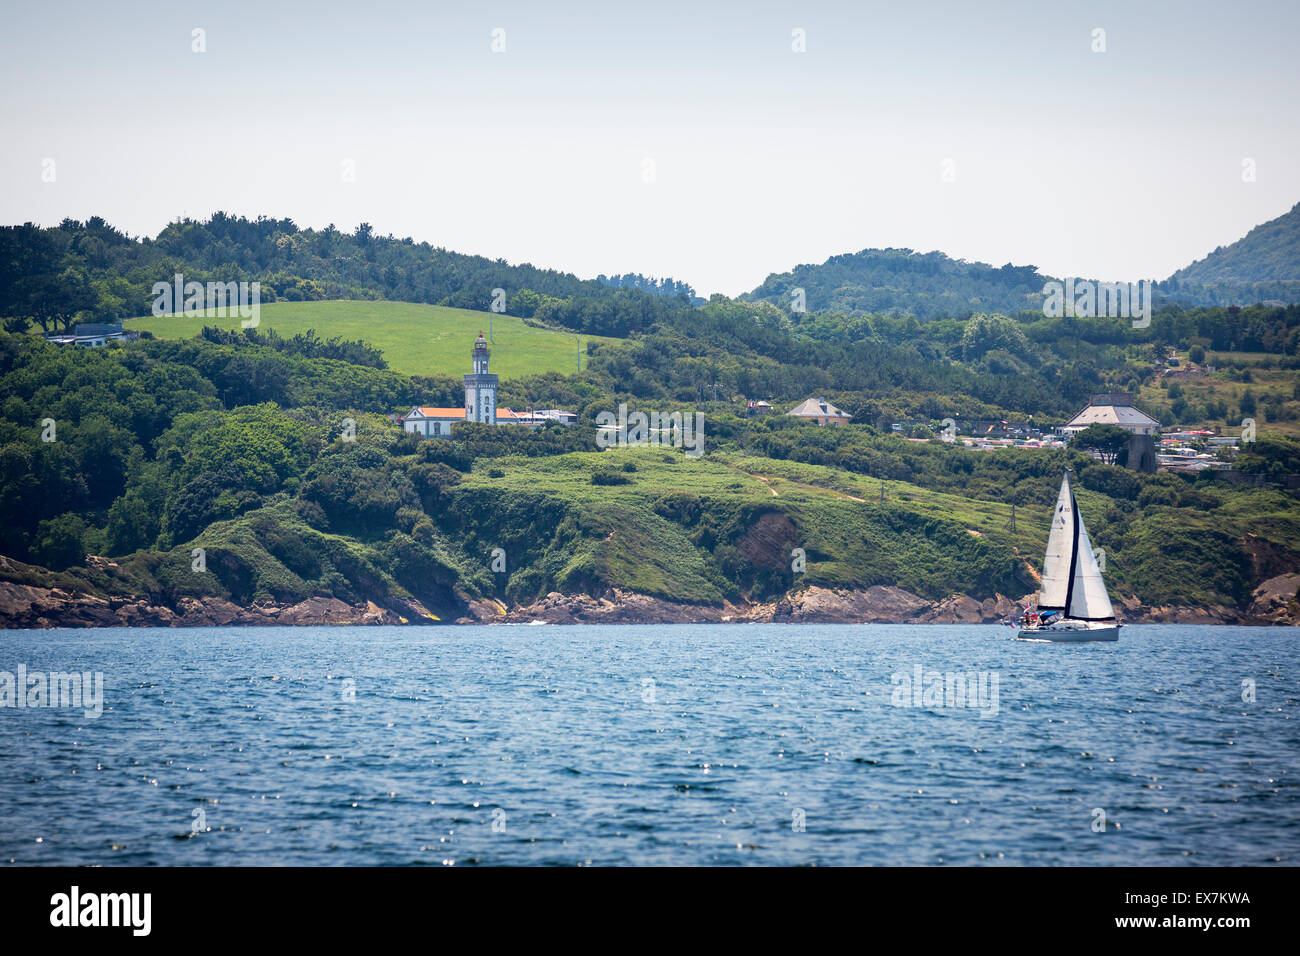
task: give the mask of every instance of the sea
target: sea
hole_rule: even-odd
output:
[[[208,865],[589,866],[724,865],[824,866],[1295,865],[1300,861],[1300,632],[1293,628],[1127,625],[1117,643],[1074,645],[1022,642],[1001,625],[721,625],[80,629],[0,632],[0,865]],[[49,674],[85,674],[81,695]]]

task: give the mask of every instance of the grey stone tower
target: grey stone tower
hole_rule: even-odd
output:
[[[486,340],[481,331],[472,350],[473,371],[463,377],[465,392],[465,421],[475,421],[495,425],[497,412],[496,394],[499,376],[489,373],[489,352]]]

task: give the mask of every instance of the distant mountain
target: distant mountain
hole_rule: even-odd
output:
[[[796,291],[802,289],[807,312],[829,311],[850,314],[913,315],[922,320],[946,317],[963,318],[977,312],[1015,313],[1042,308],[1044,283],[1055,277],[1041,274],[1034,266],[995,266],[952,258],[940,252],[919,253],[909,249],[870,249],[831,257],[822,264],[803,264],[786,273],[771,273],[761,285],[741,299],[770,302],[789,311]],[[1299,203],[1286,214],[1251,230],[1245,237],[1174,273],[1155,287],[1155,301],[1195,306],[1250,305],[1261,302],[1300,302],[1300,207]]]
[[[95,216],[85,222],[66,219],[55,228],[32,225],[0,226],[0,317],[71,321],[77,316],[99,320],[143,315],[151,310],[154,282],[169,281],[176,272],[196,282],[258,281],[263,302],[320,300],[333,298],[380,299],[443,305],[482,311],[494,306],[500,289],[506,291],[505,307],[518,315],[544,297],[610,298],[621,292],[606,283],[555,270],[458,253],[426,243],[374,234],[370,224],[362,224],[350,235],[330,226],[320,230],[299,228],[291,219],[245,218],[218,212],[206,221],[183,219],[169,224],[154,238],[134,239]]]
[[[848,313],[911,314],[923,319],[967,315],[976,312],[998,312],[1010,314],[1041,307],[1043,285],[1050,277],[1040,274],[1034,266],[994,266],[951,258],[940,252],[918,253],[909,249],[888,248],[834,256],[821,265],[803,264],[786,273],[772,274],[755,290],[742,298],[750,301],[763,300],[789,310],[796,289],[802,289],[807,312],[832,311]]]
[[[1210,285],[1231,284],[1244,285],[1277,281],[1300,281],[1300,203],[1296,203],[1288,213],[1254,228],[1244,237],[1228,246],[1220,246],[1207,256],[1173,273],[1170,279],[1187,281]]]
[[[1254,228],[1243,238],[1225,247],[1221,245],[1207,256],[1174,273],[1163,285],[1167,296],[1180,299],[1184,298],[1206,304],[1242,304],[1271,300],[1290,302],[1300,301],[1300,203],[1296,203],[1288,213]]]

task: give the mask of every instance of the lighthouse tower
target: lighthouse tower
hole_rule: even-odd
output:
[[[463,377],[465,393],[465,421],[475,421],[495,425],[497,421],[497,411],[496,394],[499,376],[489,373],[489,352],[486,340],[481,331],[472,350],[473,371]]]

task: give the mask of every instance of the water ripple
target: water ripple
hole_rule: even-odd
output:
[[[1011,642],[997,626],[691,626],[410,629],[366,628],[9,631],[0,636],[0,670],[100,670],[106,679],[103,716],[61,709],[0,709],[0,862],[23,864],[788,865],[1297,864],[1300,860],[1296,636],[1293,630],[1134,625],[1117,645],[1068,648]],[[954,706],[898,706],[893,675],[926,672],[992,672],[998,676],[997,712]],[[1258,701],[1242,700],[1247,677],[1256,681]]]

